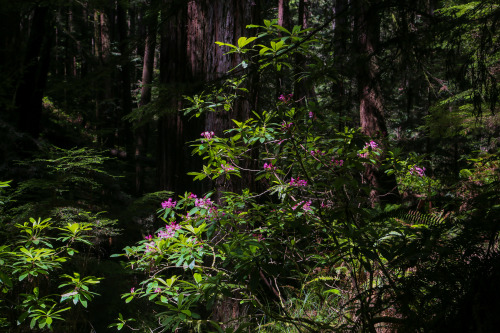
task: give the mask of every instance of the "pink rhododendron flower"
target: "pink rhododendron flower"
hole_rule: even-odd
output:
[[[423,167],[421,168],[415,165],[409,171],[412,176],[415,172],[417,176],[421,177],[425,177],[425,167]]]
[[[299,202],[299,203],[292,207],[292,210],[296,210],[301,204],[304,211],[310,211],[312,210],[311,207],[312,202],[310,201],[308,201],[304,203],[304,201]]]
[[[262,234],[253,234],[253,236],[258,240],[256,241],[260,242],[265,239]]]
[[[213,203],[210,198],[198,198],[196,199],[195,200],[195,207],[203,208],[206,209],[210,208],[213,204]]]
[[[288,130],[293,126],[293,122],[291,122],[287,123],[287,122],[283,120],[282,124],[281,125],[283,131]]]
[[[332,165],[336,167],[341,167],[343,165],[344,161],[342,160],[337,160],[333,158],[332,157],[331,164]]]
[[[202,133],[201,132],[201,136],[208,140],[212,139],[215,134],[213,131],[207,131]],[[203,143],[204,143],[204,140],[200,141]]]
[[[369,146],[370,147],[374,150],[378,148],[378,144],[374,141],[372,140],[364,147],[367,148]]]
[[[229,165],[225,164],[227,165],[221,164],[221,167],[225,173],[226,172],[234,171],[236,169],[233,166]]]
[[[292,186],[303,187],[307,186],[307,180],[303,180],[299,178],[301,177],[297,177],[297,179],[294,179],[292,176],[290,183],[288,184]]]
[[[293,94],[289,94],[287,95],[281,94],[278,99],[282,102],[285,103],[286,103],[290,102],[293,97]]]
[[[182,227],[174,222],[169,225],[166,225],[165,230],[160,230],[157,235],[159,237],[157,238],[166,239],[174,237],[176,231],[180,229]]]
[[[379,145],[374,141],[372,139],[369,143],[365,143],[363,150],[367,150],[367,151],[363,153],[359,153],[358,156],[363,158],[367,158],[369,154],[368,148],[369,149],[370,147],[372,151],[380,151]]]
[[[168,201],[161,202],[163,203],[161,204],[163,209],[168,208],[173,208],[175,207],[177,203],[176,201],[172,201],[172,198],[169,198]]]
[[[154,241],[150,241],[152,242],[146,243],[146,247],[145,252],[155,252],[156,250],[156,245]]]
[[[209,140],[207,139],[212,139],[215,134],[213,131],[208,131],[201,133],[201,137],[202,135],[205,139]]]
[[[325,152],[323,152],[318,149],[316,150],[311,150],[310,152],[311,156],[319,155],[324,156],[325,154]]]
[[[264,163],[264,167],[263,165],[264,170],[266,170],[271,171],[276,169],[276,167],[271,163],[267,164],[269,163]]]

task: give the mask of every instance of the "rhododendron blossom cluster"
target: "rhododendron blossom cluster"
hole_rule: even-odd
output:
[[[163,203],[161,204],[163,209],[169,208],[173,208],[176,207],[177,203],[177,201],[172,201],[172,198],[169,198],[168,201],[161,202]]]
[[[276,169],[276,167],[271,163],[267,164],[269,163],[264,163],[264,167],[263,165],[264,170],[271,171]]]
[[[212,139],[214,137],[215,133],[212,131],[208,131],[201,133],[201,136],[208,140]]]
[[[415,174],[420,177],[425,177],[425,167],[423,167],[421,168],[415,165],[409,171],[412,176],[415,172]]]
[[[363,149],[366,152],[362,153],[359,153],[358,156],[363,158],[367,158],[368,157],[370,152],[369,151],[368,149],[371,148],[372,151],[380,151],[379,145],[374,141],[372,139],[369,143],[365,143],[365,145]]]
[[[169,225],[166,225],[166,229],[164,230],[160,230],[157,235],[159,239],[166,239],[174,237],[176,231],[180,229],[181,229],[181,225],[177,224],[174,222]]]
[[[332,158],[331,163],[332,166],[336,167],[340,167],[342,166],[344,162],[343,160],[339,160]]]
[[[257,239],[258,242],[262,242],[260,241],[265,240],[264,236],[261,234],[252,234],[253,237]]]
[[[290,182],[289,185],[292,186],[302,187],[307,186],[307,180],[303,180],[298,177],[295,179],[292,177]]]
[[[152,242],[146,243],[146,247],[145,252],[155,252],[156,250],[156,243],[154,241],[150,241]]]
[[[292,210],[296,210],[301,204],[304,211],[312,211],[311,206],[312,202],[310,201],[308,201],[304,203],[304,201],[299,202],[299,203],[292,207]]]
[[[282,102],[284,103],[288,103],[292,100],[293,96],[293,94],[292,93],[287,95],[281,94],[278,99]]]
[[[221,164],[221,167],[225,173],[226,172],[234,171],[236,169],[233,166],[229,165],[225,164],[227,165]]]
[[[195,207],[204,208],[204,209],[208,209],[213,206],[213,203],[210,198],[196,198],[195,201]]]
[[[326,153],[319,150],[311,150],[310,152],[311,156],[314,156],[319,155],[324,156],[325,154]]]

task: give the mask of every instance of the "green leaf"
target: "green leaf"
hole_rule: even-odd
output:
[[[29,313],[30,312],[25,312],[23,313],[19,316],[19,317],[17,321],[18,326],[19,325],[28,317]]]
[[[216,45],[223,46],[227,46],[235,49],[239,49],[237,47],[231,44],[219,42],[218,41],[214,43],[218,44]]]
[[[291,32],[285,28],[279,25],[272,25],[275,27],[279,30],[280,30],[287,33],[287,34],[291,34]]]
[[[337,289],[330,289],[328,290],[327,290],[323,293],[327,294],[332,293],[337,295],[341,295],[341,292]]]
[[[6,285],[10,288],[14,287],[13,286],[12,281],[4,272],[0,271],[0,283],[2,283]]]
[[[256,39],[256,37],[252,37],[248,38],[244,37],[240,37],[238,40],[238,46],[240,49],[242,48]]]

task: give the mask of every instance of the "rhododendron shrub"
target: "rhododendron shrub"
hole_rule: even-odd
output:
[[[206,158],[203,170],[193,173],[194,178],[214,180],[223,175],[226,181],[238,181],[249,151],[258,150],[260,169],[244,170],[253,174],[253,179],[264,186],[262,193],[251,193],[247,190],[237,193],[218,192],[213,199],[208,195],[188,193],[178,198],[169,198],[159,205],[158,215],[164,222],[164,226],[134,246],[125,249],[129,267],[144,274],[144,279],[123,296],[126,302],[147,299],[157,305],[156,314],[160,326],[170,329],[192,326],[204,327],[204,330],[221,330],[249,325],[258,326],[267,320],[277,320],[301,323],[315,329],[337,328],[352,325],[348,318],[355,304],[355,292],[340,292],[351,285],[354,271],[370,274],[366,269],[385,262],[377,250],[370,249],[358,238],[367,224],[362,209],[369,208],[368,191],[362,177],[366,164],[382,165],[379,146],[374,140],[368,140],[355,129],[346,128],[341,131],[332,131],[327,121],[309,117],[309,109],[297,106],[288,98],[284,104],[282,100],[276,101],[276,109],[257,114],[243,122],[234,120],[235,127],[226,130],[223,136],[205,135],[193,144],[193,152]],[[304,324],[304,316],[289,313],[296,304],[292,300],[305,291],[317,300],[322,299],[342,309],[336,315],[323,313],[317,314],[312,322]],[[234,298],[245,307],[250,317],[235,318],[234,323],[221,323],[214,320],[213,313],[218,303],[226,297]],[[359,288],[370,289],[368,280],[361,282]],[[388,230],[372,235],[378,239]],[[355,247],[358,253],[350,253]],[[287,312],[290,318],[283,317]]]
[[[266,331],[268,326],[285,327],[293,332],[312,331],[374,330],[375,325],[384,321],[393,322],[405,314],[411,316],[413,309],[396,302],[401,297],[400,282],[415,264],[409,258],[422,248],[425,225],[413,225],[389,216],[401,206],[371,207],[369,183],[363,177],[367,166],[375,167],[408,182],[428,179],[423,163],[401,162],[398,156],[382,149],[391,146],[386,137],[368,138],[357,129],[331,127],[335,117],[312,104],[299,104],[291,93],[283,93],[262,112],[254,112],[247,120],[233,120],[234,125],[217,135],[211,131],[203,132],[198,140],[192,143],[193,153],[204,158],[203,170],[190,173],[195,180],[207,180],[214,184],[249,180],[258,183],[262,190],[257,194],[245,189],[238,193],[222,192],[223,186],[215,186],[211,194],[186,193],[178,198],[169,198],[159,205],[158,216],[164,221],[164,226],[135,245],[125,248],[126,264],[143,278],[122,296],[126,303],[147,300],[153,303],[158,325],[149,329],[175,330],[180,327],[195,328],[201,331]],[[233,301],[233,319],[227,322],[218,322],[214,312],[225,300]],[[121,317],[115,326],[134,325]],[[211,96],[226,103],[235,102],[229,97]],[[199,108],[191,108],[197,115],[214,109],[203,110],[198,102]],[[274,50],[261,48],[260,53],[264,57]],[[257,155],[259,160],[247,163]],[[237,93],[227,95],[237,99]],[[296,28],[292,34],[301,34]]]
[[[2,226],[9,231],[8,237],[4,237],[0,246],[0,291],[2,295],[0,299],[0,326],[4,331],[12,332],[43,331],[48,330],[65,331],[69,329],[74,322],[74,317],[81,308],[87,309],[88,305],[98,294],[92,290],[102,279],[92,276],[84,276],[78,272],[74,272],[74,263],[82,263],[82,257],[77,249],[84,245],[88,247],[92,246],[90,233],[93,229],[93,225],[89,223],[69,223],[59,226],[50,219],[31,218],[27,221],[11,225],[7,224]]]

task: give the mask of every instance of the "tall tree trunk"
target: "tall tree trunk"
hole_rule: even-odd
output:
[[[294,99],[300,103],[300,104],[305,105],[307,99],[315,99],[316,94],[314,88],[311,84],[310,79],[309,81],[305,72],[307,69],[307,59],[305,55],[298,53],[295,57],[295,66],[294,75],[295,79],[294,94]],[[308,26],[309,9],[308,8],[308,0],[300,0],[299,3],[297,25],[301,27],[301,29],[306,29]]]
[[[382,96],[379,84],[379,72],[376,60],[376,54],[379,42],[380,26],[380,19],[377,6],[380,5],[380,1],[370,2],[366,0],[355,0],[353,2],[355,17],[355,34],[357,46],[357,67],[358,71],[357,78],[361,129],[364,134],[373,139],[379,139],[378,144],[384,149],[384,139],[387,134],[387,129],[383,109],[383,103]],[[372,206],[382,201],[387,202],[392,202],[396,199],[397,185],[394,177],[389,177],[376,166],[368,164],[366,168],[365,173],[365,177],[371,188],[370,195],[370,199]]]
[[[146,39],[144,53],[142,78],[141,97],[138,106],[140,108],[145,106],[151,102],[151,86],[153,79],[154,63],[156,44],[157,25],[158,25],[156,12],[149,19],[146,30]],[[144,161],[146,160],[146,156],[149,134],[149,123],[140,124],[136,131],[136,148],[135,152],[136,172],[136,191],[138,194],[142,194],[144,190]],[[152,0],[151,4],[157,8],[156,3],[157,0]],[[144,120],[139,119],[139,123]]]
[[[347,66],[346,59],[350,59],[347,55],[347,47],[348,35],[350,32],[350,27],[347,12],[348,5],[347,0],[336,0],[334,8],[333,34],[333,43],[334,67],[337,75],[336,80],[332,85],[332,93],[334,101],[334,106],[338,111],[339,116],[338,127],[339,131],[343,129],[345,125],[343,119],[347,114],[349,110],[349,106],[344,79],[346,75],[346,70]]]
[[[188,16],[190,20],[188,26],[188,42],[187,47],[190,72],[194,79],[203,82],[214,82],[225,77],[227,72],[243,61],[238,54],[225,55],[227,49],[216,46],[215,41],[236,44],[239,37],[247,35],[245,29],[246,25],[251,23],[258,6],[258,1],[246,0],[242,1],[234,0],[219,0],[215,1],[205,0],[191,0],[188,5]],[[224,131],[232,127],[231,118],[243,120],[248,118],[250,111],[250,103],[242,96],[230,112],[210,112],[205,117],[205,131],[214,131],[217,135],[222,136]],[[224,182],[222,176],[216,184],[217,190],[236,191],[243,186],[235,182]]]
[[[129,38],[127,22],[127,12],[121,1],[117,1],[118,44],[121,56],[120,62],[121,66],[120,76],[121,88],[120,98],[121,104],[121,113],[119,119],[121,119],[126,115],[130,114],[132,110],[131,81],[131,67],[130,56],[131,50],[129,46]],[[133,136],[129,121],[120,122],[120,128],[117,139],[119,146],[124,146],[128,157],[133,156]]]
[[[16,93],[15,102],[15,106],[18,113],[18,126],[20,131],[25,132],[36,138],[40,135],[40,124],[42,112],[42,100],[44,91],[46,84],[49,68],[51,50],[54,32],[51,24],[52,20],[52,16],[51,9],[46,6],[38,6],[34,9],[33,18],[31,24],[29,37],[26,48],[20,80]]]
[[[106,7],[100,10],[98,15],[99,37],[100,44],[99,57],[99,63],[101,70],[104,74],[102,78],[102,87],[99,92],[98,113],[97,121],[101,129],[100,133],[97,133],[102,145],[113,147],[114,139],[114,127],[115,129],[114,119],[116,118],[115,111],[116,110],[113,99],[113,77],[115,69],[111,61],[111,42],[112,24],[114,19],[111,8],[109,8],[109,4],[106,4]]]
[[[224,78],[227,72],[243,61],[238,54],[225,55],[227,49],[216,46],[215,41],[236,44],[239,37],[246,35],[245,26],[252,23],[252,19],[258,8],[258,1],[252,0],[190,0],[188,6],[188,37],[187,48],[190,73],[194,79],[203,82],[215,82]],[[205,130],[214,132],[219,136],[224,136],[223,132],[232,126],[231,119],[243,120],[249,118],[250,106],[248,99],[241,97],[230,111],[211,112],[206,115],[205,122]],[[245,309],[233,298],[225,298],[216,304],[212,315],[212,319],[219,322],[228,322],[232,319],[244,316]],[[215,183],[217,193],[224,191],[238,192],[245,184],[233,181],[226,181],[220,176]],[[233,161],[227,161],[230,165]]]
[[[289,0],[279,0],[278,7],[278,25],[279,25],[286,28],[286,29],[290,30],[291,21],[290,20],[290,15]]]
[[[278,25],[282,26],[290,31],[291,22],[290,15],[289,0],[278,0]],[[287,95],[290,93],[291,87],[290,81],[285,79],[284,72],[283,70],[275,72],[276,90],[275,94],[277,99],[282,93]],[[278,34],[279,37],[283,37],[282,31],[279,31]]]
[[[192,81],[191,75],[188,69],[187,41],[188,3],[179,4],[171,0],[163,0],[161,34],[160,61],[160,85],[163,109],[158,124],[158,156],[157,160],[158,182],[160,189],[172,191],[178,194],[186,192],[202,193],[202,182],[192,182],[192,177],[187,175],[188,172],[202,170],[202,160],[195,156],[191,156],[191,150],[188,146],[188,142],[198,139],[203,131],[203,117],[197,118],[183,115],[180,111],[183,107],[183,95],[191,94],[195,85]]]

